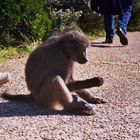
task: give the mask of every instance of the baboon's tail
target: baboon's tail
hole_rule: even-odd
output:
[[[5,99],[18,101],[23,102],[32,102],[33,100],[31,94],[23,95],[24,94],[16,95],[18,94],[13,94],[7,91],[4,91],[1,95],[2,98]]]

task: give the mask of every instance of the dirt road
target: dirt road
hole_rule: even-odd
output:
[[[62,139],[67,140],[140,140],[140,32],[133,32],[127,34],[129,39],[129,45],[124,47],[120,44],[117,35],[113,44],[114,45],[105,45],[101,43],[104,39],[104,37],[92,42],[92,46],[88,50],[88,54],[89,62],[83,66],[76,65],[76,70],[75,74],[77,79],[83,79],[89,77],[100,76],[104,78],[104,84],[102,87],[89,89],[90,92],[97,97],[107,100],[107,104],[97,105],[93,105],[95,115],[89,116],[78,116],[74,115],[58,114],[40,107],[33,105],[7,101],[0,98],[0,140],[53,140],[52,139],[58,140]],[[2,92],[5,88],[10,87],[14,88],[19,94],[23,93],[24,94],[28,93],[24,79],[24,69],[26,58],[23,58],[15,60],[10,60],[6,62],[0,64],[0,71],[8,71],[11,73],[12,79],[10,82],[0,87],[0,92]]]

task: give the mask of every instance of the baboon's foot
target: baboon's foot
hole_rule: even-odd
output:
[[[95,115],[95,112],[92,110],[84,110],[80,111],[76,110],[78,111],[71,111],[70,113],[70,111],[66,113],[74,114],[74,115],[87,116]]]
[[[103,104],[107,102],[99,98],[92,97],[91,101],[90,102],[90,103],[95,104]]]
[[[63,109],[68,112],[72,112],[76,113],[76,111],[79,115],[79,113],[82,114],[87,111],[91,111],[92,109],[92,105],[87,102],[78,96],[77,95],[73,95],[73,100],[71,104],[68,105],[70,106],[67,106]]]
[[[95,77],[93,78],[95,83],[97,87],[102,86],[104,82],[104,79],[101,77]]]
[[[77,112],[74,114],[81,115],[87,115],[85,116],[95,115],[95,112],[92,110],[83,110],[79,112]]]
[[[71,107],[65,111],[76,115],[87,115],[85,116],[94,115],[95,114],[93,110],[92,109],[92,105],[88,103],[84,100],[76,95],[73,95],[73,102],[71,103]]]
[[[73,95],[73,100],[72,104],[73,108],[76,108],[73,110],[80,110],[78,111],[83,110],[92,110],[92,105],[87,102],[78,96],[77,95]]]

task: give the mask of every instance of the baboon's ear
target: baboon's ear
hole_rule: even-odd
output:
[[[68,40],[73,40],[75,37],[74,33],[72,32],[74,31],[68,31],[70,32],[66,32],[64,35],[65,39]]]
[[[70,34],[70,38],[73,39],[74,39],[75,35],[74,34]]]

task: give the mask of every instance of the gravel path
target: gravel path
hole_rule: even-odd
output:
[[[111,45],[105,45],[99,42],[104,41],[104,37],[92,42],[92,47],[89,48],[88,51],[89,62],[83,66],[76,64],[76,70],[75,74],[77,79],[82,79],[90,77],[98,76],[102,76],[104,78],[105,82],[103,86],[98,88],[92,88],[88,90],[97,97],[105,99],[107,102],[106,104],[98,105],[93,105],[95,115],[89,116],[80,116],[64,114],[59,114],[55,112],[51,111],[45,109],[32,104],[16,103],[18,102],[4,100],[0,98],[0,140],[54,140],[52,139],[58,140],[62,139],[67,140],[140,140],[140,32],[131,32],[133,33],[128,33],[129,45],[123,48],[119,42],[117,35],[115,38],[115,42]],[[24,69],[26,58],[20,58],[22,59],[10,60],[0,64],[0,71],[7,71],[11,73],[12,79],[10,82],[0,87],[0,92],[2,92],[5,88],[10,87],[14,88],[19,94],[24,94],[28,93],[25,82],[24,77]]]

